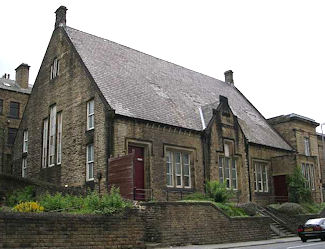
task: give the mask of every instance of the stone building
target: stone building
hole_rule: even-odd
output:
[[[12,172],[11,165],[12,148],[14,141],[23,113],[24,109],[29,97],[31,90],[31,86],[28,85],[29,71],[29,66],[23,63],[16,68],[16,80],[11,80],[9,74],[4,74],[2,78],[0,78],[0,173],[10,174]]]
[[[178,198],[185,194],[204,190],[204,185],[207,180],[219,180],[236,191],[238,200],[242,202],[252,201],[269,202],[275,199],[273,159],[281,156],[295,155],[294,148],[289,145],[234,85],[232,71],[225,72],[225,81],[221,81],[113,42],[66,26],[66,8],[62,5],[56,12],[55,27],[32,91],[14,146],[14,174],[20,175],[24,169],[27,177],[39,179],[61,185],[89,187],[106,191],[113,182],[128,183],[128,188],[133,189],[141,194],[153,195],[156,200],[164,200],[168,198]],[[28,132],[29,137],[28,142],[28,152],[23,152],[24,132]],[[131,166],[123,160],[132,154]]]
[[[282,136],[295,150],[294,154],[278,157],[274,159],[274,173],[275,185],[280,193],[285,194],[286,189],[285,186],[285,180],[286,176],[292,173],[295,166],[300,166],[303,173],[307,181],[306,183],[307,187],[311,189],[314,200],[322,201],[322,177],[320,163],[321,155],[319,146],[319,142],[317,137],[316,128],[319,124],[312,119],[295,114],[290,114],[288,115],[283,115],[269,119],[268,121]]]

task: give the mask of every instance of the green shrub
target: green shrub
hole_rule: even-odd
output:
[[[237,207],[233,204],[229,203],[222,203],[218,202],[220,203],[215,203],[215,205],[221,209],[229,216],[248,216],[242,208]]]
[[[305,209],[307,213],[319,213],[324,209],[325,203],[321,203],[321,204],[309,202],[310,203],[301,203],[301,206]]]
[[[93,192],[92,193],[87,195],[84,202],[84,210],[81,210],[81,212],[93,213],[102,214],[109,214],[120,211],[128,207],[132,207],[132,203],[123,199],[120,194],[119,190],[120,189],[113,186],[111,189],[109,194],[104,194],[104,195],[100,197],[97,193]]]
[[[9,195],[7,201],[7,205],[11,207],[12,207],[20,203],[21,202],[26,202],[35,201],[35,194],[34,187],[32,186],[28,186],[21,190],[18,190]]]
[[[289,183],[289,201],[292,202],[299,203],[308,202],[312,202],[311,192],[310,189],[306,188],[306,180],[302,173],[301,169],[298,165],[296,168],[295,166],[294,173],[290,176],[288,177]]]
[[[206,184],[205,189],[206,187],[206,193],[208,197],[213,198],[214,201],[217,202],[224,203],[228,201],[228,200],[234,196],[233,191],[226,188],[226,184],[224,183],[220,183],[217,181],[208,181]]]
[[[209,201],[213,201],[213,199],[200,192],[196,192],[185,196],[184,199],[185,200],[196,200]]]
[[[57,193],[54,195],[46,194],[40,197],[40,204],[44,207],[45,211],[61,211],[77,213],[86,214],[109,214],[120,211],[128,207],[132,207],[132,203],[123,199],[120,194],[118,188],[112,187],[110,193],[100,196],[95,192],[89,192],[85,197],[81,197],[69,195],[62,195],[61,193]]]
[[[305,214],[306,212],[303,207],[299,204],[295,203],[293,203],[287,202],[289,203],[284,203],[279,206],[278,211],[286,214],[291,215]]]
[[[39,201],[41,205],[45,208],[45,211],[55,211],[70,210],[79,209],[82,207],[83,203],[82,197],[75,196],[69,195],[65,195],[65,196],[60,193],[56,193],[55,195],[51,195],[48,193],[46,194],[41,196]]]

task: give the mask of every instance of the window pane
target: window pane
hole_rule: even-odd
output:
[[[225,158],[225,164],[224,175],[226,183],[226,187],[229,188],[230,188],[230,164],[229,166],[230,161],[229,158]]]
[[[257,176],[257,163],[254,163],[254,179],[255,187],[255,191],[258,191]]]
[[[180,154],[181,153],[177,152],[176,151],[175,156],[176,170],[176,174],[181,174],[181,165],[180,160],[181,156],[180,158]]]
[[[19,118],[19,103],[15,102],[10,102],[10,107],[9,116],[15,118]]]
[[[93,163],[89,163],[88,166],[89,164],[89,179],[93,179],[94,175],[93,177]]]
[[[9,145],[13,145],[14,143],[17,132],[17,129],[13,128],[8,128],[8,133],[7,144]]]
[[[173,182],[173,173],[172,160],[173,162],[172,157],[172,153],[169,151],[167,151],[166,156],[166,162],[167,184],[168,186],[172,186],[174,185]]]
[[[176,184],[177,186],[181,186],[181,176],[176,176]]]
[[[223,159],[221,156],[219,159],[219,182],[222,183],[223,183],[224,179],[223,174]]]
[[[262,165],[262,172],[263,188],[264,192],[267,192],[268,187],[267,186],[267,178],[266,169],[266,165]]]
[[[190,163],[189,154],[185,153],[183,155],[183,162],[184,174],[183,172],[184,178],[183,178],[184,180],[184,187],[190,187]]]
[[[48,121],[46,118],[43,122],[43,142],[42,159],[42,166],[44,169],[47,165],[47,155],[48,139]]]
[[[231,187],[235,189],[237,189],[237,168],[236,161],[234,158],[232,161],[232,173],[231,177],[232,181],[232,185]]]
[[[261,191],[259,192],[263,191],[262,186],[262,175],[261,168],[261,164],[257,164],[257,179],[258,187],[258,191]]]

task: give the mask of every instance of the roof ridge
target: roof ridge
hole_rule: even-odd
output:
[[[229,86],[229,83],[226,82],[208,75],[194,70],[180,65],[157,57],[141,51],[127,46],[111,40],[95,35],[92,34],[78,29],[73,28],[69,26],[65,26],[64,29],[69,28],[82,33],[93,36],[106,41],[113,43],[131,50],[138,52],[147,56],[149,56],[156,59],[160,61],[166,62],[173,65],[190,71],[201,75],[223,83],[228,86]]]

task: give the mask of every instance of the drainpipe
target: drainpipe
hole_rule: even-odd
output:
[[[244,138],[245,144],[245,149],[246,157],[247,165],[248,177],[248,181],[249,195],[249,199],[250,203],[252,201],[251,184],[250,168],[249,151],[249,146],[248,142],[246,138]]]

